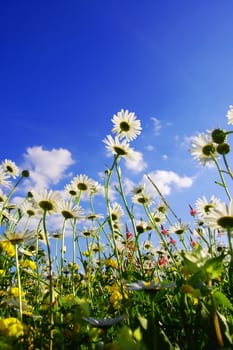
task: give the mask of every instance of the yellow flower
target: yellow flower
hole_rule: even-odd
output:
[[[18,287],[11,287],[10,292],[12,296],[17,297],[19,296],[19,291]],[[25,296],[25,292],[21,291],[21,296],[24,297]]]
[[[110,298],[110,303],[114,306],[112,307],[117,308],[119,304],[119,303],[123,298],[122,294],[117,290],[114,290],[111,295]]]
[[[0,241],[0,249],[4,251],[9,257],[15,256],[15,248],[11,242],[9,241]]]
[[[82,255],[88,257],[90,255],[88,251],[84,251],[83,250]]]
[[[121,292],[120,286],[116,283],[114,285],[110,286],[109,285],[107,289],[111,294],[110,299],[110,303],[112,304],[114,308],[116,308],[118,307],[120,302],[123,298],[123,296]],[[127,292],[124,288],[124,297],[127,298]]]
[[[105,264],[107,267],[111,267],[117,269],[118,269],[118,265],[117,261],[111,258],[107,259],[109,260],[106,260]]]
[[[3,276],[1,277],[5,276],[5,270],[1,269],[0,270],[0,277]]]
[[[23,335],[24,333],[24,328],[22,323],[17,319],[13,317],[8,317],[10,318],[0,319],[0,332],[4,334],[6,336],[15,337],[19,337]]]
[[[20,263],[20,265],[24,268],[30,268],[32,270],[36,270],[37,265],[36,264],[34,261],[27,259]]]

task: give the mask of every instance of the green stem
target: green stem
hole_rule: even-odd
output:
[[[15,191],[17,187],[20,183],[23,180],[24,176],[21,176],[15,184],[9,193],[0,211],[0,222],[1,224],[3,212],[4,210],[7,206],[11,197]]]
[[[60,294],[62,294],[63,286],[63,278],[64,262],[65,246],[65,233],[66,219],[64,219],[62,229],[62,239],[61,248],[60,265]]]
[[[212,158],[218,170],[219,176],[220,174],[221,181],[222,183],[221,184],[224,188],[226,192],[228,199],[231,200],[231,196],[228,189],[224,178],[222,174],[222,171],[219,164],[217,160],[213,155]]]
[[[49,321],[50,325],[49,330],[49,350],[52,350],[53,348],[53,328],[54,324],[53,305],[54,300],[53,291],[53,285],[52,266],[52,261],[51,250],[48,235],[46,224],[46,210],[44,210],[43,215],[43,226],[45,237],[46,244],[47,248],[48,262],[49,285]]]
[[[15,252],[16,266],[17,276],[18,288],[18,292],[19,310],[19,315],[21,322],[23,318],[22,301],[22,291],[21,280],[20,271],[18,255],[18,246],[16,243],[15,248]]]

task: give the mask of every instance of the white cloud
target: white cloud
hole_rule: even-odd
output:
[[[126,177],[125,179],[124,177],[124,187],[126,195],[130,194],[134,188],[135,186],[135,182],[134,182],[130,179]]]
[[[168,155],[167,154],[163,154],[162,157],[165,161],[166,160],[168,159]]]
[[[49,150],[45,150],[42,146],[28,147],[24,156],[24,167],[30,171],[30,181],[34,182],[34,187],[39,188],[48,188],[48,186],[56,184],[60,181],[66,176],[65,172],[69,166],[75,163],[69,150],[62,148]]]
[[[144,148],[148,151],[153,151],[154,150],[154,146],[152,145],[148,145]]]
[[[161,127],[162,127],[161,124],[160,120],[154,117],[151,117],[151,121],[152,120],[154,125],[154,129],[155,135],[159,135]]]
[[[125,164],[127,169],[130,170],[131,170],[136,173],[142,172],[142,171],[146,169],[147,165],[143,158],[143,154],[141,152],[135,151],[134,152],[134,160],[129,160],[131,159],[126,158]]]
[[[184,188],[188,188],[192,186],[193,182],[193,178],[186,176],[181,176],[176,173],[172,171],[161,170],[157,170],[148,174],[152,180],[156,185],[159,189],[161,193],[165,196],[170,194],[173,188],[179,189]],[[146,177],[146,175],[144,175],[143,182],[146,182],[148,185],[150,190],[155,192],[156,194],[156,190]]]

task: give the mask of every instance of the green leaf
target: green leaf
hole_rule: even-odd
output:
[[[226,257],[222,254],[222,255],[207,260],[204,266],[204,268],[210,279],[212,279],[219,278],[221,275],[224,269],[223,259]]]
[[[231,302],[227,297],[227,296],[220,291],[216,290],[213,290],[213,294],[214,300],[217,306],[223,306],[232,311],[233,311],[233,306]]]

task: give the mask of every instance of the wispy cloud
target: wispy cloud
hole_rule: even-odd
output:
[[[151,117],[151,119],[153,122],[153,126],[155,135],[159,135],[161,127],[162,127],[161,123],[159,119],[155,117]]]
[[[139,173],[143,171],[147,168],[147,164],[143,158],[143,154],[141,152],[135,151],[134,152],[135,156],[135,160],[130,160],[128,157],[126,160],[125,165],[127,169],[133,171],[135,173]]]
[[[171,194],[172,189],[176,189],[187,188],[191,187],[193,183],[193,178],[191,177],[178,175],[176,172],[172,171],[160,170],[155,170],[157,171],[151,172],[148,174],[153,181],[159,189],[164,196]],[[143,180],[149,187],[151,191],[156,191],[153,187],[153,186],[148,180],[146,176],[147,175],[144,175]]]
[[[152,145],[148,145],[144,148],[148,151],[153,151],[154,150],[154,146]]]
[[[48,188],[48,186],[54,185],[63,179],[66,175],[65,173],[69,166],[71,166],[74,162],[70,151],[66,149],[62,148],[57,149],[45,150],[42,146],[28,147],[24,156],[24,168],[29,169],[30,173],[30,180],[35,188]]]

